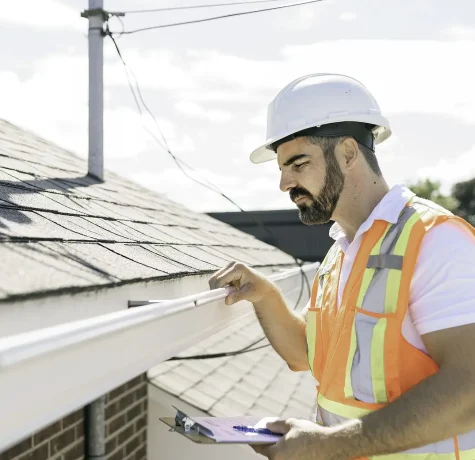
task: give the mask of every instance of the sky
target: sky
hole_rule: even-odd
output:
[[[471,0],[324,0],[319,3],[263,13],[121,36],[116,40],[126,61],[137,77],[144,99],[156,118],[172,151],[246,210],[291,209],[296,207],[279,188],[279,173],[276,161],[255,165],[249,161],[249,153],[265,141],[267,106],[284,85],[303,75],[320,72],[341,73],[357,78],[371,91],[391,124],[393,136],[376,149],[381,168],[390,185],[427,178],[440,180],[446,193],[455,182],[475,177],[475,3]],[[17,0],[3,3],[0,13],[0,117],[34,132],[85,158],[88,147],[88,83],[87,20],[79,16],[87,6],[86,0]],[[104,42],[105,132],[104,167],[150,188],[198,212],[238,210],[230,202],[188,179],[143,128],[157,132],[153,122],[138,115],[123,67],[109,37]],[[122,19],[126,30],[273,6],[267,3],[197,10],[125,15]],[[122,11],[225,2],[230,0],[105,0],[105,10]],[[110,30],[122,31],[121,23],[113,17]],[[281,5],[297,1],[283,0]]]

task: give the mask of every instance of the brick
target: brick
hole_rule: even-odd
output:
[[[53,455],[62,450],[70,444],[75,441],[75,429],[76,428],[72,427],[57,436],[50,441],[50,454]]]
[[[124,449],[122,448],[112,454],[113,455],[107,456],[107,460],[123,460],[125,456],[124,453]]]
[[[125,447],[126,455],[130,455],[133,451],[139,447],[140,443],[139,437],[137,436],[135,437],[129,441]]]
[[[123,397],[119,399],[117,408],[117,412],[120,412],[127,408],[133,404],[135,400],[135,395],[132,393],[130,393],[123,396]]]
[[[68,415],[62,419],[63,428],[66,428],[84,419],[84,410],[82,409],[77,411],[76,411]]]
[[[135,453],[135,455],[134,459],[137,460],[146,460],[146,448],[145,446],[141,446]]]
[[[148,386],[147,384],[143,384],[140,388],[137,389],[135,393],[137,401],[139,399],[146,398],[148,394]]]
[[[147,438],[147,431],[145,428],[140,434],[140,443],[142,444],[146,444]]]
[[[115,403],[109,403],[105,408],[105,417],[106,421],[107,421],[113,417],[119,412],[117,409],[118,405],[116,401]]]
[[[16,459],[14,460],[47,460],[49,457],[49,452],[48,443],[45,443],[39,446],[38,446],[31,451],[25,454],[20,457],[16,457]]]
[[[18,443],[0,455],[0,460],[10,460],[19,455],[24,453],[30,449],[31,449],[32,445],[32,438],[30,437]]]
[[[106,436],[109,436],[114,433],[120,430],[126,423],[126,416],[125,414],[121,414],[121,415],[115,418],[109,422],[106,426]]]
[[[133,425],[129,425],[128,427],[121,431],[117,437],[118,443],[119,445],[123,444],[133,436],[135,431]]]
[[[122,395],[119,399],[112,403],[106,406],[105,410],[105,414],[106,420],[121,412],[129,407],[135,400],[135,396],[133,392]]]
[[[81,422],[75,426],[76,434],[76,439],[82,438],[84,435],[84,422]]]
[[[127,385],[123,385],[116,388],[110,392],[108,393],[106,403],[108,403],[113,400],[125,393],[127,389]]]
[[[83,458],[85,454],[84,449],[84,443],[82,440],[76,444],[71,448],[66,451],[63,455],[63,459],[61,460],[78,460]]]
[[[138,404],[137,404],[133,407],[127,411],[127,422],[128,422],[132,420],[141,416],[143,412],[143,407],[141,403],[140,403]]]
[[[33,436],[33,442],[35,446],[40,444],[49,439],[53,437],[62,431],[62,428],[61,421],[59,421],[52,424],[38,432]]]
[[[106,454],[108,454],[114,451],[117,446],[117,439],[118,438],[114,437],[106,441]]]
[[[147,426],[147,413],[136,420],[136,422],[135,427],[136,431],[140,431],[143,428]]]
[[[128,390],[133,388],[136,386],[140,385],[144,380],[143,375],[141,375],[131,380],[126,384]]]

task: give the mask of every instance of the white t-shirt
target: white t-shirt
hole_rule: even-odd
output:
[[[428,231],[422,242],[410,288],[409,309],[402,326],[402,334],[410,344],[427,354],[421,335],[438,330],[475,323],[475,238],[468,230],[455,221],[447,221]],[[358,230],[353,241],[349,242],[340,226],[336,223],[330,228],[330,235],[338,244],[345,254],[341,271],[338,295],[338,308],[340,305],[342,294],[364,234],[372,225],[375,220],[383,220],[396,224],[400,213],[414,193],[403,185],[396,185],[385,196]]]

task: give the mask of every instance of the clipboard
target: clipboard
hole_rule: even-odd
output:
[[[206,435],[214,435],[208,429],[198,424],[184,413],[174,406],[172,406],[177,412],[175,417],[164,417],[158,418],[172,429],[168,431],[179,433],[192,441],[199,444],[217,444],[216,440]]]
[[[217,445],[230,444],[272,444],[278,441],[279,437],[273,436],[251,434],[247,433],[231,434],[231,438],[227,437],[226,438],[220,437],[219,432],[222,434],[222,428],[218,428],[214,433],[207,427],[197,421],[200,417],[194,419],[183,412],[174,406],[171,406],[177,411],[175,417],[161,417],[158,419],[170,427],[170,432],[175,432],[198,444],[213,444]],[[240,422],[235,419],[243,420],[243,417],[226,417],[222,418],[216,417],[201,417],[201,419],[206,420],[208,425],[213,421],[218,421],[214,426],[218,427],[221,420],[225,420],[227,424],[233,422],[240,425]],[[256,417],[244,417],[252,420],[257,424]],[[229,426],[227,426],[227,433],[230,433]],[[272,419],[277,419],[277,417],[272,417]],[[234,435],[236,438],[234,441]]]

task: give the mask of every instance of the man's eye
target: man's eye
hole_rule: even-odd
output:
[[[297,164],[295,162],[294,166],[295,164],[296,169],[300,169],[304,166],[308,164],[307,162],[303,162],[305,163]]]

